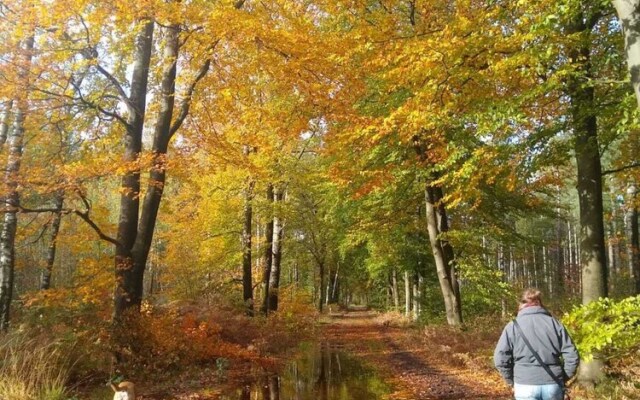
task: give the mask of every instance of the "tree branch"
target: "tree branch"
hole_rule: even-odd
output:
[[[211,63],[211,58],[208,58],[200,68],[194,80],[189,86],[181,103],[178,115],[172,125],[170,129],[169,137],[171,138],[180,127],[188,115],[194,91],[197,84],[207,73],[209,71]],[[207,51],[213,51],[216,46],[219,42],[217,39],[210,47]]]
[[[70,210],[77,215],[82,219],[97,233],[100,238],[117,246],[121,246],[121,243],[117,240],[105,234],[89,216],[88,210],[86,211],[74,210]]]
[[[119,95],[122,101],[124,101],[126,105],[128,110],[130,113],[134,112],[133,107],[126,93],[116,78],[109,72],[98,64],[93,65],[111,84],[115,88]]]
[[[608,170],[603,171],[600,175],[604,176],[624,171],[630,169],[632,169],[640,167],[640,162],[636,162],[619,168]]]
[[[78,99],[83,104],[98,111],[103,114],[115,119],[122,123],[125,127],[129,127],[128,122],[121,116],[115,112],[108,111],[95,103],[91,101],[86,99],[82,94],[79,87],[73,82],[71,82],[78,95]]]
[[[32,209],[20,206],[16,209],[21,213],[44,213],[49,212],[53,213],[72,214],[78,215],[82,219],[97,233],[100,238],[117,246],[120,246],[120,242],[104,233],[96,223],[90,218],[89,213],[90,209],[83,211],[75,209],[46,208]],[[2,213],[14,212],[17,211],[5,208],[4,210],[0,211]],[[86,198],[82,197],[83,203],[87,206],[89,204]]]

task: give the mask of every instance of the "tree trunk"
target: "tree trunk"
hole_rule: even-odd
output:
[[[411,287],[409,273],[408,271],[404,271],[405,296],[405,315],[407,318],[410,316],[411,310]]]
[[[574,147],[577,169],[577,184],[580,213],[580,259],[582,267],[582,303],[586,304],[608,296],[608,276],[606,264],[606,255],[603,213],[602,180],[600,153],[597,134],[597,124],[594,100],[594,89],[590,84],[592,76],[590,60],[590,34],[592,26],[586,26],[585,16],[578,12],[569,28],[569,33],[578,34],[581,40],[569,52],[569,61],[575,68],[574,74],[569,77],[567,87],[570,100],[570,110],[575,143]],[[579,380],[585,384],[590,385],[601,379],[603,364],[596,356],[593,361],[581,365]]]
[[[324,261],[318,263],[319,271],[319,285],[318,294],[319,294],[318,307],[320,314],[323,310],[323,306],[324,300],[323,296],[324,278]]]
[[[64,200],[64,194],[61,192],[57,192],[55,198],[55,202],[54,206],[57,211],[53,214],[50,229],[49,243],[47,251],[46,264],[42,274],[40,289],[45,290],[49,289],[51,285],[51,279],[57,248],[57,240],[62,218],[62,211]]]
[[[606,252],[604,242],[603,201],[602,194],[602,180],[600,154],[598,142],[593,88],[585,84],[585,80],[591,79],[590,51],[586,39],[582,44],[570,52],[570,61],[576,68],[576,76],[571,77],[568,86],[568,91],[571,98],[571,111],[575,141],[574,149],[576,155],[578,179],[577,185],[579,198],[580,212],[580,238],[583,290],[583,303],[586,304],[599,298],[607,296]],[[572,32],[579,32],[588,37],[591,28],[585,25],[581,14],[572,27]]]
[[[331,291],[330,302],[336,304],[334,303],[338,303],[339,285],[339,276],[340,264],[341,263],[337,262],[336,269],[333,279],[333,283]]]
[[[242,271],[243,293],[243,299],[247,315],[252,316],[254,312],[253,285],[252,278],[252,218],[253,212],[252,205],[254,182],[250,178],[246,185],[244,192],[243,221],[242,242],[243,254]],[[245,145],[244,154],[249,155],[249,148]]]
[[[267,187],[266,199],[269,204],[269,212],[268,221],[265,227],[265,241],[263,273],[262,287],[263,291],[263,299],[261,308],[261,312],[265,315],[267,315],[269,311],[269,289],[270,283],[269,283],[273,261],[273,243],[274,221],[273,213],[274,190],[273,185],[269,184]],[[322,299],[322,291],[320,296]]]
[[[10,122],[10,118],[11,112],[13,106],[13,102],[14,101],[10,100],[5,102],[4,101],[2,114],[0,117],[0,149],[3,147],[7,140]]]
[[[564,255],[564,248],[563,244],[564,234],[564,222],[561,218],[560,211],[558,207],[556,215],[556,249],[555,247],[556,255],[556,263],[554,271],[555,291],[555,297],[563,297],[565,293],[565,283],[564,276],[565,278],[566,261]]]
[[[124,140],[125,148],[123,162],[128,168],[121,181],[120,212],[117,231],[117,240],[119,244],[116,246],[115,261],[116,287],[114,301],[114,320],[119,320],[123,315],[125,311],[131,308],[139,308],[141,301],[141,294],[137,289],[137,280],[132,251],[136,240],[139,212],[140,180],[140,169],[135,165],[142,150],[142,135],[145,115],[149,69],[152,47],[152,39],[154,27],[154,22],[150,20],[145,20],[134,41],[134,58],[129,101],[131,105],[127,121],[127,126]]]
[[[413,320],[416,321],[418,320],[420,311],[420,298],[419,281],[419,277],[418,273],[414,273],[414,278],[412,287],[413,307]]]
[[[630,270],[634,279],[634,285],[635,295],[640,294],[640,241],[638,227],[638,208],[636,204],[637,198],[637,191],[635,183],[630,183],[627,189],[628,205],[629,232],[628,236],[629,240]]]
[[[166,181],[167,155],[168,147],[172,134],[172,125],[175,97],[175,91],[177,60],[179,48],[179,26],[165,26],[163,63],[164,63],[160,90],[160,106],[154,132],[154,137],[152,147],[152,161],[147,188],[140,214],[140,218],[134,246],[132,252],[134,264],[135,292],[135,297],[138,307],[142,298],[144,273],[153,238],[158,212]]]
[[[392,290],[394,309],[397,312],[399,312],[399,299],[398,284],[397,273],[397,269],[394,267],[392,271]]]
[[[443,196],[441,187],[433,186],[427,188],[425,192],[426,196],[426,213],[428,234],[435,263],[442,294],[444,299],[446,315],[448,324],[452,326],[460,326],[462,322],[461,304],[460,295],[455,269],[455,263],[453,249],[447,240],[443,239],[442,234],[448,233],[448,223],[446,213],[442,199]]]
[[[15,239],[18,221],[18,210],[20,206],[20,200],[18,176],[21,164],[24,140],[24,123],[28,109],[28,101],[26,97],[29,90],[29,76],[34,47],[34,37],[30,36],[25,41],[20,51],[24,64],[18,75],[19,83],[22,87],[22,91],[15,100],[16,111],[13,122],[13,126],[8,135],[7,141],[8,147],[7,162],[4,177],[6,195],[4,199],[4,212],[2,229],[0,233],[0,330],[7,331],[9,327],[10,317],[10,310],[13,294],[15,259]]]
[[[279,295],[278,293],[280,280],[281,270],[282,251],[283,227],[284,223],[279,208],[284,199],[284,190],[281,188],[277,188],[274,193],[275,212],[273,222],[273,261],[270,274],[268,295],[269,293],[269,311],[278,311],[278,306]]]
[[[618,225],[618,205],[615,192],[612,187],[610,194],[611,212],[611,218],[609,226],[610,232],[608,243],[609,260],[608,261],[610,276],[617,275],[619,267],[619,248]]]
[[[611,0],[616,10],[623,30],[625,41],[625,47],[628,67],[631,77],[631,83],[639,106],[640,108],[640,42],[637,37],[640,35],[640,0]]]

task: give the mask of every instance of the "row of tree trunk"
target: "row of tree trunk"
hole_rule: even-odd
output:
[[[270,206],[271,212],[264,229],[265,246],[263,250],[261,290],[262,294],[260,312],[265,315],[278,310],[284,229],[284,220],[281,214],[279,204],[283,202],[285,198],[284,185],[267,184],[266,199]],[[242,268],[243,298],[247,315],[254,316],[254,294],[252,260],[253,217],[254,181],[248,177],[244,192],[243,227],[242,235],[243,261]],[[248,147],[245,147],[245,155],[248,156],[249,152]]]

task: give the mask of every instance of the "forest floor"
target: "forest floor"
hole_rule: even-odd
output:
[[[361,359],[394,388],[390,399],[434,400],[439,399],[510,399],[510,392],[490,364],[487,352],[491,335],[479,337],[472,332],[461,332],[442,327],[422,330],[403,327],[397,327],[378,318],[376,314],[363,311],[354,311],[331,315],[324,320],[323,338],[331,345],[336,346]]]
[[[322,316],[316,341],[348,355],[370,369],[391,388],[391,393],[383,398],[394,400],[440,400],[450,399],[499,400],[511,398],[510,392],[492,365],[491,359],[493,347],[499,331],[494,321],[487,322],[486,326],[477,325],[465,331],[461,331],[444,326],[433,326],[420,329],[409,326],[402,326],[401,318],[365,311],[346,311]],[[216,378],[216,368],[195,368],[183,375],[174,383],[168,382],[151,390],[143,385],[141,398],[145,400],[177,399],[182,400],[221,399],[254,399],[253,395],[239,396],[238,389],[259,383],[267,375],[277,374],[290,360],[291,354],[272,357],[270,365],[248,363],[236,364],[226,372],[227,376],[222,382]],[[267,399],[272,397],[256,395],[261,399]]]

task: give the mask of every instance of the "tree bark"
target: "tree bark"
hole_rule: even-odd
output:
[[[394,267],[392,271],[392,290],[394,309],[397,313],[399,310],[399,299],[398,284],[397,273],[397,269]]]
[[[597,131],[596,111],[594,101],[594,90],[591,84],[592,74],[590,59],[590,34],[592,26],[585,23],[585,16],[579,11],[569,27],[568,33],[579,36],[579,42],[569,50],[569,62],[576,70],[569,78],[567,84],[567,93],[570,98],[570,111],[574,136],[574,147],[577,169],[577,184],[580,213],[580,261],[582,268],[582,303],[586,304],[608,296],[608,279],[603,214],[602,173]],[[600,380],[603,374],[603,362],[595,356],[594,360],[581,366],[579,379],[583,384],[591,385]]]
[[[442,294],[444,299],[446,315],[448,324],[452,326],[462,326],[461,298],[455,270],[455,262],[453,249],[448,241],[441,237],[448,232],[448,224],[446,212],[442,200],[443,196],[441,187],[436,186],[430,186],[425,190],[426,206],[426,213],[428,234],[435,263]]]
[[[339,291],[339,276],[340,264],[341,263],[337,262],[336,270],[334,275],[332,288],[331,293],[331,302],[334,303],[338,303]]]
[[[40,289],[43,290],[48,290],[51,285],[51,278],[56,255],[58,235],[62,218],[62,211],[64,200],[64,195],[61,191],[55,194],[55,201],[54,206],[57,211],[53,213],[51,221],[48,250],[47,248],[46,264],[42,274]]]
[[[169,142],[172,136],[172,125],[175,97],[175,90],[177,59],[179,48],[179,32],[180,28],[176,25],[165,27],[163,63],[164,63],[161,82],[158,117],[156,122],[152,147],[152,161],[147,188],[142,206],[135,242],[132,251],[134,265],[135,293],[136,305],[139,306],[143,293],[143,279],[149,253],[152,242],[160,204],[166,181],[166,159]]]
[[[622,27],[625,40],[625,48],[627,59],[628,69],[631,76],[631,83],[639,106],[640,108],[640,40],[637,39],[640,35],[640,0],[612,0],[612,3],[616,9],[619,20]]]
[[[411,285],[410,281],[409,272],[405,270],[404,273],[405,295],[405,315],[407,318],[410,316],[411,310]]]
[[[34,47],[34,36],[29,36],[24,42],[19,52],[24,64],[18,74],[18,79],[22,89],[15,100],[16,109],[12,128],[7,136],[8,151],[6,168],[4,172],[4,181],[6,193],[4,200],[4,209],[3,224],[0,233],[0,330],[7,331],[9,327],[10,317],[10,310],[13,294],[15,259],[15,239],[18,221],[17,213],[20,205],[20,198],[18,176],[21,165],[24,141],[24,123],[28,110],[29,78]]]
[[[628,224],[629,230],[628,234],[629,242],[629,256],[630,270],[634,279],[634,285],[635,295],[640,294],[640,241],[638,227],[638,222],[639,218],[638,213],[638,208],[636,204],[637,198],[637,191],[635,183],[630,183],[627,188],[628,208]]]
[[[253,316],[254,310],[253,287],[252,278],[252,216],[253,214],[252,205],[254,181],[250,179],[247,183],[244,192],[243,225],[242,237],[243,259],[242,267],[243,295],[243,299],[245,306],[247,315]],[[248,146],[245,146],[245,154],[248,155]]]
[[[416,321],[418,320],[420,311],[420,298],[419,281],[419,277],[418,273],[414,273],[414,277],[412,286],[413,308],[413,320]]]
[[[132,251],[135,244],[138,226],[140,186],[140,167],[135,165],[142,150],[142,137],[146,107],[147,91],[154,25],[153,21],[145,20],[134,41],[134,58],[129,101],[130,107],[124,140],[125,148],[123,162],[129,169],[124,175],[121,182],[120,211],[117,232],[117,240],[119,244],[116,246],[115,261],[116,287],[114,301],[114,320],[118,321],[129,308],[139,308],[141,301],[141,296],[137,289],[137,280]]]
[[[8,135],[9,128],[10,122],[11,111],[13,106],[13,100],[11,100],[4,102],[2,114],[0,117],[0,149],[5,145]]]
[[[594,99],[594,89],[589,85],[592,75],[590,60],[590,50],[588,40],[590,28],[584,24],[583,15],[578,15],[570,29],[570,33],[583,34],[581,44],[570,50],[570,63],[576,67],[576,73],[568,80],[568,93],[571,99],[570,107],[575,141],[574,148],[577,165],[577,182],[580,210],[580,238],[583,290],[583,304],[608,296],[607,286],[606,253],[604,235],[602,184],[602,174]]]
[[[265,227],[265,241],[263,273],[262,287],[263,289],[263,295],[261,311],[264,315],[267,315],[269,311],[269,292],[271,272],[273,264],[273,243],[274,221],[273,213],[274,189],[272,184],[267,185],[266,199],[269,204],[269,212],[268,221]],[[320,293],[320,297],[322,300],[322,290]]]
[[[564,232],[564,222],[561,217],[559,206],[556,212],[556,249],[555,247],[556,255],[556,268],[554,269],[555,295],[561,298],[565,293],[565,277],[566,261],[564,255],[564,251],[563,240],[565,235]]]
[[[323,312],[323,306],[324,300],[323,296],[324,280],[324,261],[320,261],[322,262],[318,262],[319,272],[319,286],[318,295],[319,293],[318,308],[319,312]]]
[[[268,293],[269,297],[269,311],[277,311],[278,309],[279,296],[278,292],[279,288],[281,272],[282,248],[282,242],[284,230],[284,224],[279,205],[284,199],[284,191],[281,187],[274,191],[274,200],[275,210],[273,222],[273,239],[272,243],[273,251],[273,260],[272,267],[270,272],[269,287]]]

